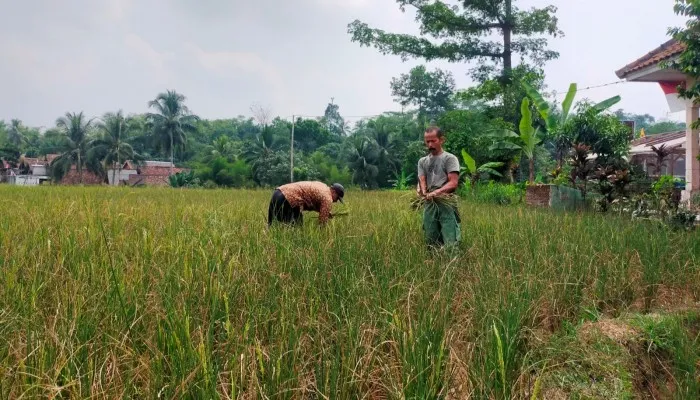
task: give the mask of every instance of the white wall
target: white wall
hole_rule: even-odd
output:
[[[132,175],[137,174],[137,170],[122,170],[120,174],[118,170],[110,169],[107,172],[108,179],[109,183],[109,185],[117,185],[115,184],[117,183],[113,182],[113,177],[117,177],[117,181],[127,181],[129,180],[129,176]]]

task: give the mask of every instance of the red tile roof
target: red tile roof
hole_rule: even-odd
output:
[[[685,131],[677,131],[675,132],[668,132],[645,136],[644,138],[639,138],[632,141],[631,144],[633,146],[645,145],[650,146],[659,144],[684,137],[685,137],[686,133]]]
[[[616,75],[621,79],[623,79],[631,73],[657,64],[661,62],[672,58],[685,51],[686,45],[674,39],[672,39],[653,50],[637,60],[616,71]]]

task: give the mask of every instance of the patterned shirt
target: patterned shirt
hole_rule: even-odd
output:
[[[322,182],[303,181],[283,185],[278,188],[283,194],[292,207],[298,207],[303,210],[316,211],[319,213],[319,222],[322,224],[327,222],[330,217],[330,213],[333,201],[331,188]]]

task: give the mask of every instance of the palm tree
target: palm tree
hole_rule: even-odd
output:
[[[174,91],[169,91],[159,94],[156,99],[148,103],[149,108],[154,108],[157,112],[147,114],[148,125],[152,130],[156,146],[170,153],[170,175],[173,175],[174,152],[176,147],[183,149],[187,142],[186,134],[196,130],[196,122],[200,119],[195,115],[191,114],[190,111],[184,104],[186,97]]]
[[[99,159],[103,162],[105,169],[112,168],[112,181],[117,183],[116,175],[121,176],[122,165],[124,161],[129,160],[136,162],[140,162],[140,157],[128,142],[129,136],[131,132],[131,118],[125,118],[121,110],[116,113],[108,113],[104,115],[102,121],[98,126],[101,136],[94,140],[91,146],[90,155]]]
[[[352,142],[351,150],[348,161],[350,169],[353,171],[353,182],[364,188],[372,188],[376,187],[376,181],[379,171],[378,165],[381,150],[374,140],[365,136],[356,136]]]
[[[69,172],[73,164],[75,164],[79,175],[79,183],[83,184],[83,167],[87,164],[88,168],[96,172],[97,167],[92,163],[87,162],[87,155],[91,142],[89,136],[90,131],[92,128],[92,119],[88,121],[81,111],[80,113],[67,113],[56,121],[57,128],[61,131],[64,141],[61,146],[61,155],[55,159],[51,164],[52,175],[56,180],[61,180],[65,174]]]
[[[17,119],[13,119],[7,132],[7,142],[16,148],[20,149],[27,141],[24,132],[25,129],[21,121]]]

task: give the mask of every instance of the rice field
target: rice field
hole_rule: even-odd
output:
[[[0,399],[39,398],[334,399],[537,398],[551,386],[570,394],[560,379],[541,379],[564,352],[553,352],[551,346],[568,328],[632,313],[643,315],[673,309],[675,299],[682,297],[692,306],[700,297],[700,233],[674,232],[660,225],[591,214],[564,214],[518,206],[505,207],[461,202],[462,242],[457,256],[429,252],[423,242],[420,214],[411,210],[412,193],[348,191],[345,205],[333,206],[348,213],[320,229],[313,213],[306,214],[304,227],[265,229],[270,190],[199,190],[0,186],[3,205],[0,227]]]

